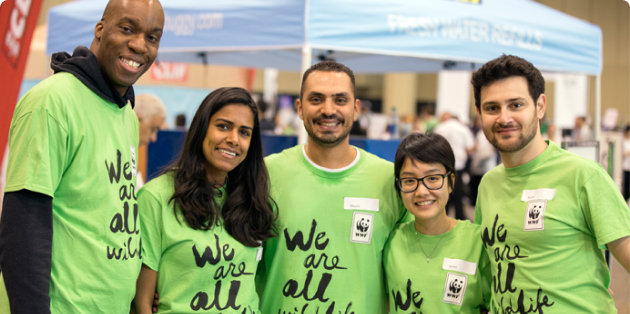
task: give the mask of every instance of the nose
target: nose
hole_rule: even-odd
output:
[[[429,194],[429,191],[421,180],[418,183],[418,187],[414,193],[417,196],[424,196]]]
[[[330,116],[334,114],[335,114],[336,110],[335,105],[333,102],[333,100],[329,98],[325,101],[321,110],[323,115]]]
[[[502,109],[499,114],[497,121],[498,122],[504,125],[507,124],[509,124],[512,120],[511,113],[508,111],[510,110]]]
[[[238,142],[238,130],[235,129],[228,133],[226,140],[226,144],[227,143],[230,145],[235,147],[239,145]]]
[[[142,54],[147,52],[146,39],[144,38],[144,34],[140,33],[141,34],[137,34],[134,36],[132,38],[129,42],[129,48],[138,54]]]

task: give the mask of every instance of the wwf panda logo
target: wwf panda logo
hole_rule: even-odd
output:
[[[460,293],[461,290],[463,285],[461,280],[456,279],[449,284],[449,289],[452,293],[456,294]]]
[[[534,205],[532,209],[531,209],[529,213],[529,217],[532,219],[537,219],[541,211],[542,206],[540,205]]]
[[[356,226],[358,231],[363,232],[367,232],[369,228],[369,226],[370,220],[368,219],[361,218],[357,223],[357,225]]]

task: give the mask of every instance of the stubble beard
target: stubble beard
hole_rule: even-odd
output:
[[[489,142],[501,153],[514,153],[520,151],[525,147],[535,138],[537,130],[537,126],[538,120],[535,114],[533,118],[527,127],[520,126],[521,132],[518,138],[515,143],[511,144],[501,144],[496,133],[496,129],[499,127],[493,127],[492,132],[492,137]]]
[[[314,131],[312,127],[306,127],[305,123],[305,128],[309,136],[313,141],[316,144],[322,147],[326,148],[330,148],[338,146],[341,143],[347,138],[348,138],[350,133],[350,128],[345,127],[345,120],[344,122],[340,122],[342,127],[342,133],[337,137],[333,134],[327,134],[325,133],[321,136],[317,136]],[[312,120],[311,126],[317,122],[313,121]]]

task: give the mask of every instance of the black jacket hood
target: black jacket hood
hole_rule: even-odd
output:
[[[103,98],[111,102],[116,103],[121,109],[130,101],[133,109],[135,103],[133,86],[129,86],[125,95],[121,96],[119,92],[113,88],[110,81],[104,77],[100,70],[98,62],[94,53],[84,46],[78,46],[74,51],[72,56],[65,52],[53,53],[51,60],[51,66],[55,74],[61,72],[67,72],[72,74],[91,90]]]

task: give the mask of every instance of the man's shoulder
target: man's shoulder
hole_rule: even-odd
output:
[[[366,166],[370,167],[374,167],[380,169],[387,169],[391,168],[392,172],[394,164],[390,161],[384,159],[376,155],[366,151],[360,148],[357,148],[359,152],[361,155],[361,159],[364,159]]]
[[[296,151],[301,149],[302,145],[296,145],[296,146],[289,148],[286,149],[278,153],[275,153],[271,154],[264,158],[265,163],[267,167],[274,166],[280,164],[286,163],[288,159],[295,158],[295,157],[297,153]]]

